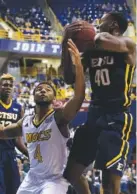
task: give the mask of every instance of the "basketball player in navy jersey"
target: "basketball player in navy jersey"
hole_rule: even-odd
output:
[[[122,35],[126,31],[128,24],[127,20],[121,14],[110,12],[102,17],[100,24],[100,33],[97,34],[94,39],[94,47],[87,51],[82,55],[84,68],[89,70],[92,92],[91,104],[89,108],[88,117],[85,126],[78,129],[76,133],[66,169],[63,176],[75,187],[79,194],[89,194],[83,181],[83,186],[82,184],[82,177],[81,175],[86,167],[95,160],[95,168],[103,170],[103,194],[119,194],[121,177],[125,168],[129,156],[131,151],[130,142],[131,135],[133,131],[133,117],[129,110],[131,103],[130,94],[133,75],[135,67],[135,43],[129,38]],[[81,29],[81,24],[79,21],[74,27],[73,23],[66,31],[73,32]],[[74,75],[72,71],[68,73],[70,63],[68,67],[64,65],[64,69],[67,69],[66,80],[71,80]],[[73,38],[70,32],[72,40]]]
[[[16,160],[15,150],[15,146],[23,153],[27,156],[27,151],[26,147],[23,142],[21,137],[19,137],[15,140],[0,140],[0,194],[16,194],[16,192],[20,184],[20,177]],[[23,112],[21,106],[12,100],[12,93],[14,81],[14,77],[9,74],[5,74],[0,77],[0,125],[5,126],[3,127],[8,126],[16,122],[23,117]]]

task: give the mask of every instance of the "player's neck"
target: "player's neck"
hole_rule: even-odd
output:
[[[49,114],[50,114],[50,113],[53,109],[52,105],[50,105],[46,107],[44,107],[37,105],[36,108],[36,113],[35,117],[37,121],[37,122],[41,121],[42,118]]]
[[[0,99],[4,104],[9,105],[12,99],[10,98],[12,97],[7,98],[3,98],[1,97]]]

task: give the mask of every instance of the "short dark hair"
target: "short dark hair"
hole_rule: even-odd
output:
[[[122,13],[116,12],[109,12],[108,14],[118,23],[120,31],[122,34],[126,31],[128,26],[128,22],[124,15]]]
[[[56,96],[56,91],[54,87],[55,86],[52,86],[49,82],[43,81],[45,82],[40,82],[36,87],[33,92],[33,95],[35,95],[35,92],[36,90],[39,86],[44,84],[50,86],[51,87],[53,91],[55,96]]]
[[[6,80],[10,80],[14,82],[15,78],[10,74],[2,74],[4,75],[0,76],[0,84],[1,82],[1,81]]]

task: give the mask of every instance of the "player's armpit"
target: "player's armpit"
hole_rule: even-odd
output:
[[[19,136],[22,136],[22,120],[21,120],[16,123],[8,126],[4,128],[1,126],[0,127],[0,139],[10,139],[15,138]]]
[[[56,123],[61,133],[64,137],[69,138],[70,134],[69,135],[68,121],[64,116],[63,113],[63,109],[60,109],[56,110],[54,117],[55,117]]]
[[[118,52],[129,53],[134,52],[135,47],[135,43],[130,38],[121,36],[122,37],[116,36],[114,36],[106,32],[101,32],[103,33],[98,33],[95,37],[94,42],[95,40],[95,44],[98,48],[102,48],[102,49],[111,51]]]

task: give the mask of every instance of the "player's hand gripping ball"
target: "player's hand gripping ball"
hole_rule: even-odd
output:
[[[85,21],[77,21],[71,24],[66,26],[64,32],[64,40],[69,39],[71,38],[74,43],[75,43],[77,47],[80,52],[84,52],[87,49],[92,47],[94,43],[94,38],[96,34],[95,29],[93,25]]]
[[[79,52],[83,52],[88,49],[93,47],[94,43],[94,38],[96,34],[95,31],[94,27],[92,25],[85,21],[77,21],[65,27],[64,32],[62,44],[62,49],[61,62],[61,66],[64,72],[64,78],[66,83],[69,84],[73,84],[75,81],[75,70],[73,66],[73,62],[72,62],[68,48],[68,43],[67,45],[68,39],[72,39],[76,46],[79,51]]]

